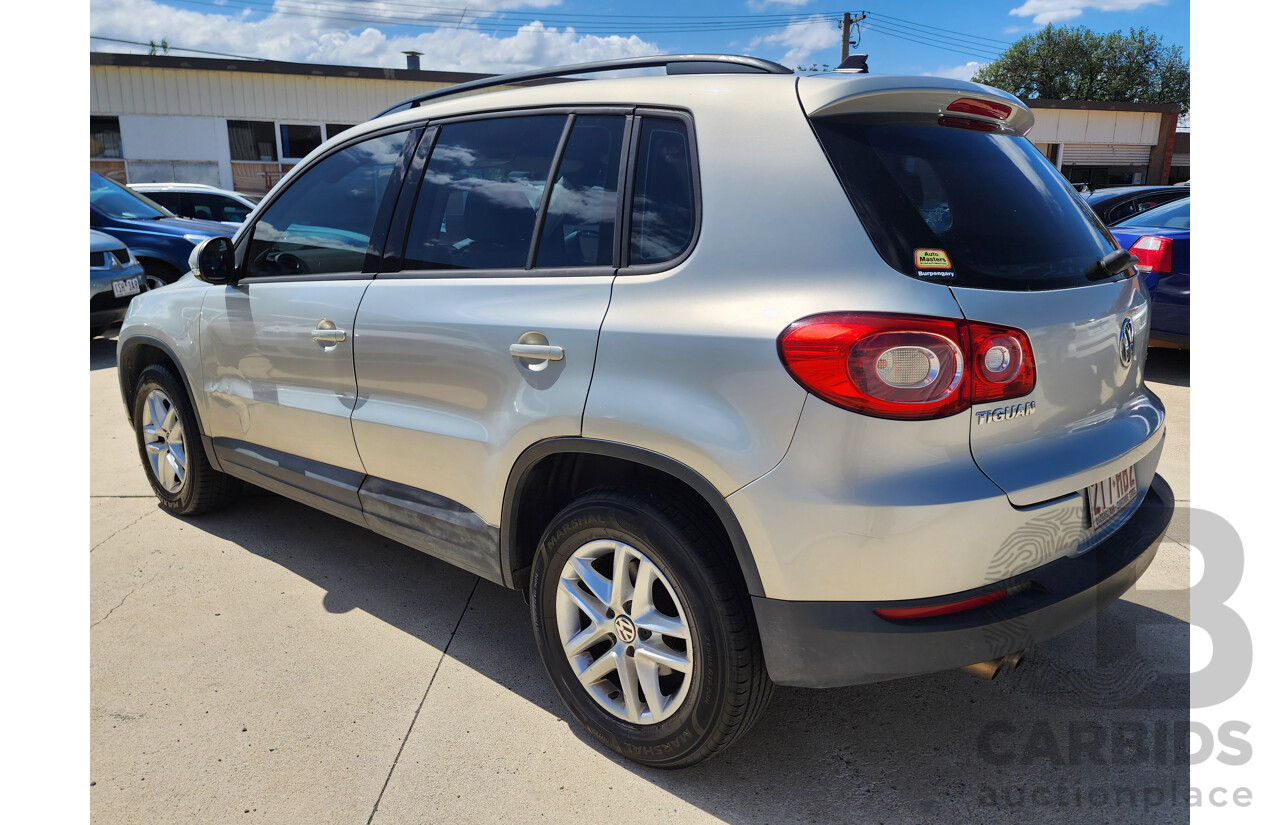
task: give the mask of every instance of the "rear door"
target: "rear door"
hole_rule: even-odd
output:
[[[356,310],[376,268],[385,225],[420,131],[402,130],[358,141],[310,165],[271,202],[241,240],[238,252],[242,276],[237,284],[210,289],[203,305],[201,319],[202,374],[209,403],[204,421],[220,461],[237,466],[239,475],[302,499],[326,511],[360,521],[356,490],[364,474],[349,419],[356,400],[353,340]]]
[[[599,335],[616,269],[619,181],[630,119],[623,110],[573,113],[542,113],[445,122],[432,128],[422,142],[388,245],[389,258],[364,297],[356,324],[355,368],[361,385],[352,420],[356,444],[370,478],[360,492],[367,521],[378,530],[498,581],[496,526],[508,471],[524,448],[547,437],[578,435]]]
[[[1029,112],[1016,100],[972,84],[958,89],[884,91],[874,103],[862,104],[856,98],[831,104],[813,121],[816,132],[880,255],[904,276],[948,285],[967,320],[1018,328],[1029,336],[1036,385],[1026,396],[971,407],[970,446],[976,464],[1018,505],[1029,505],[1084,490],[1128,471],[1158,448],[1163,430],[1163,408],[1142,382],[1150,315],[1146,297],[1131,269],[1110,277],[1093,266],[1116,248],[1100,221],[1051,164],[1022,135],[1031,125]],[[1144,488],[1155,469],[1153,460],[1140,466]],[[1008,351],[976,354],[978,358],[1008,359]]]

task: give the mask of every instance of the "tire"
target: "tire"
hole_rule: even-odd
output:
[[[148,285],[147,290],[153,290],[174,282],[180,278],[182,273],[175,268],[163,262],[148,258],[139,260],[143,266],[145,279]]]
[[[583,494],[557,515],[543,534],[531,571],[530,602],[536,644],[554,686],[576,720],[597,740],[623,757],[660,769],[688,767],[716,754],[745,734],[764,711],[772,692],[747,595],[722,539],[682,500],[656,491],[606,488]],[[615,601],[611,577],[625,557],[627,576]],[[646,599],[637,598],[636,585],[642,581]]]
[[[143,370],[134,393],[133,419],[138,450],[149,482],[162,507],[177,515],[194,516],[226,506],[238,496],[243,486],[240,480],[214,470],[206,457],[191,403],[181,382],[164,366],[152,365]]]

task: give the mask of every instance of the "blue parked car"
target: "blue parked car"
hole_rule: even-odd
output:
[[[1140,213],[1110,228],[1121,247],[1129,250],[1140,261],[1135,267],[1151,293],[1152,318],[1151,344],[1189,349],[1189,327],[1190,199],[1186,198]]]
[[[227,226],[216,222],[180,218],[159,205],[115,182],[96,173],[91,173],[90,206],[90,226],[120,240],[131,250],[143,267],[151,289],[172,282],[188,271],[188,257],[195,246],[208,237],[231,235]]]

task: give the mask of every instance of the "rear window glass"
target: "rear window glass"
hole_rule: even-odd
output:
[[[1125,226],[1137,226],[1170,229],[1190,229],[1190,200],[1187,198],[1154,208],[1132,217],[1119,224],[1117,228]]]
[[[1062,175],[1024,138],[942,127],[932,120],[853,116],[814,120],[814,129],[875,247],[886,262],[905,275],[955,286],[995,289],[1032,290],[1063,288],[1088,284],[1086,269],[1116,248],[1098,219]]]

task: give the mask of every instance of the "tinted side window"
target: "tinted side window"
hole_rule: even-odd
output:
[[[539,243],[536,266],[543,267],[611,266],[616,219],[618,176],[626,119],[620,116],[581,116],[576,118],[556,175]]]
[[[694,225],[694,187],[690,146],[685,124],[680,120],[645,117],[641,126],[631,220],[630,264],[655,263],[671,259],[682,253],[692,240]]]
[[[383,195],[409,135],[408,131],[370,139],[328,156],[305,171],[265,211],[254,227],[246,265],[248,276],[361,271]]]
[[[146,197],[178,215],[190,217],[183,212],[182,198],[182,194],[178,192],[162,191],[144,193]]]
[[[405,269],[522,269],[526,266],[537,213],[567,117],[562,115],[541,115],[446,124],[442,127],[425,171],[411,220],[404,258]]]
[[[225,196],[206,193],[191,193],[192,217],[214,221],[233,222],[242,222],[251,210],[239,202]]]

